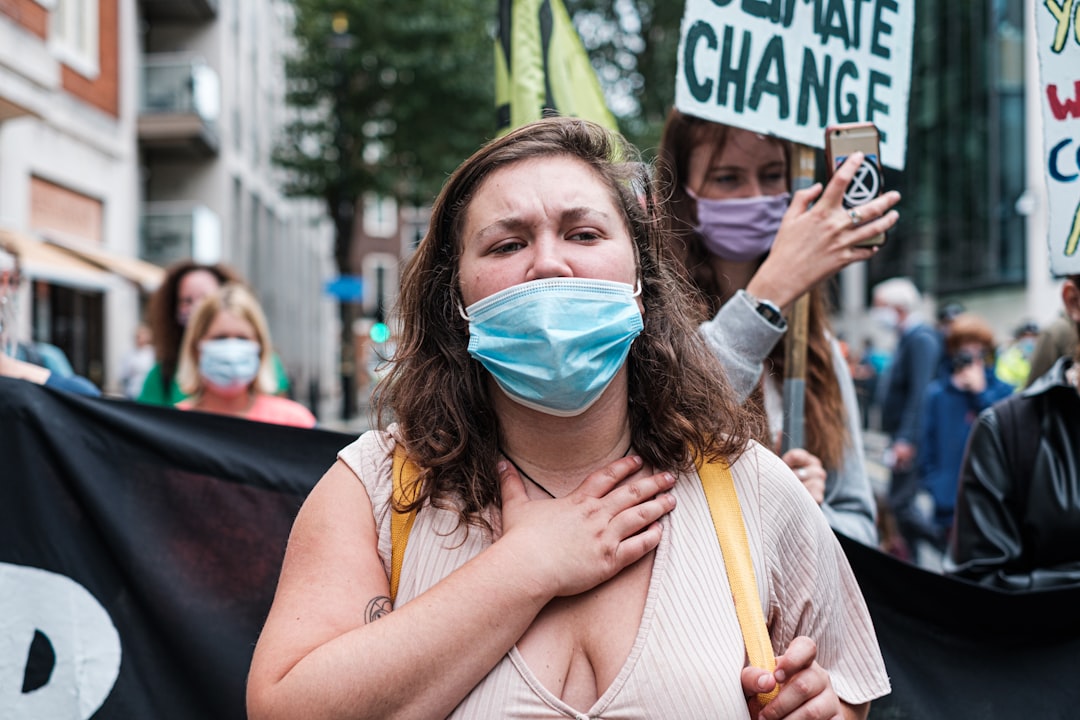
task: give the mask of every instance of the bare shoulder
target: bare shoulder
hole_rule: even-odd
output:
[[[314,582],[327,586],[336,586],[346,582],[342,575],[355,576],[364,569],[369,556],[376,566],[379,578],[386,580],[377,551],[377,533],[372,502],[365,487],[353,469],[339,458],[315,486],[300,509],[291,533],[282,572],[281,585],[298,581],[303,584]]]

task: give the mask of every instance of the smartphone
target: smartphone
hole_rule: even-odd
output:
[[[843,206],[848,209],[853,209],[870,201],[882,194],[884,181],[880,158],[880,136],[875,124],[868,122],[835,125],[827,127],[825,133],[825,152],[827,173],[830,178],[837,168],[855,151],[861,151],[864,155],[864,160],[844,194],[843,199]],[[881,233],[857,244],[861,247],[872,247],[884,244],[886,239],[885,234]]]

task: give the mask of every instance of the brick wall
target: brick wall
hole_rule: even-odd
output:
[[[0,15],[7,16],[16,24],[43,39],[47,37],[48,11],[33,0],[0,0]]]
[[[119,115],[119,15],[118,0],[99,0],[99,75],[93,79],[87,78],[66,65],[62,65],[62,87],[69,93],[115,117]],[[35,4],[27,0],[21,0],[29,4]],[[8,0],[0,0],[1,4]]]

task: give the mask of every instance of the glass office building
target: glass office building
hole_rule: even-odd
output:
[[[1023,31],[1027,18],[1022,0],[917,0],[906,168],[902,173],[891,172],[886,185],[902,190],[901,220],[886,246],[869,266],[869,285],[896,275],[912,276],[921,288],[940,296],[1025,284],[1025,219],[1023,215],[1025,180],[1024,53]]]

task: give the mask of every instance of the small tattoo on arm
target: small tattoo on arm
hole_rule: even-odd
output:
[[[390,613],[393,608],[390,598],[386,596],[378,596],[370,600],[365,611],[365,624],[370,623]]]

